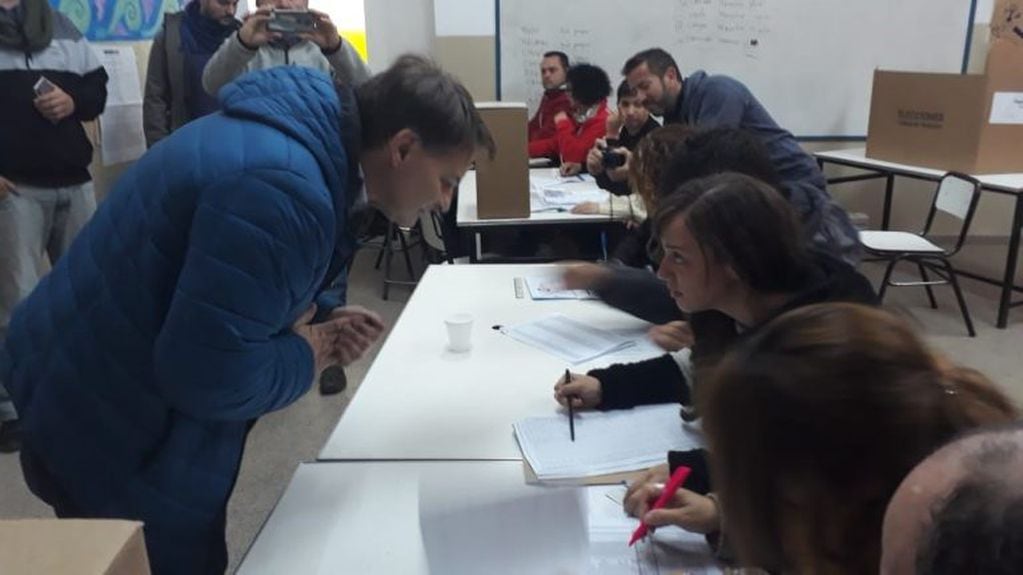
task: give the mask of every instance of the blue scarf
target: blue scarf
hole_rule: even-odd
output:
[[[180,29],[181,49],[184,58],[185,102],[190,119],[195,119],[219,110],[219,104],[216,98],[206,93],[202,85],[203,71],[208,61],[225,40],[240,27],[240,23],[232,18],[229,23],[225,24],[201,14],[199,0],[194,0],[186,6]]]

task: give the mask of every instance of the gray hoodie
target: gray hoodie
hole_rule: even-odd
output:
[[[348,85],[355,86],[365,81],[370,75],[369,70],[350,44],[342,39],[338,49],[326,55],[316,44],[310,41],[301,41],[288,47],[265,45],[254,51],[244,46],[237,33],[229,37],[210,59],[204,71],[202,81],[205,91],[215,96],[221,88],[243,74],[248,72],[282,66],[299,66],[316,69],[326,72]]]

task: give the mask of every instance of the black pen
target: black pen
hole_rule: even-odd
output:
[[[571,441],[575,442],[574,419],[574,413],[573,404],[574,396],[565,394],[568,406],[569,417],[570,435]],[[566,369],[565,374],[565,384],[571,382],[571,375],[569,369]]]

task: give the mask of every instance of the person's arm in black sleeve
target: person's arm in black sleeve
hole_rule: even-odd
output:
[[[682,319],[685,317],[678,308],[665,283],[649,270],[617,266],[613,266],[611,276],[600,281],[594,290],[598,297],[609,305],[649,322],[656,324],[662,324]]]
[[[74,118],[79,121],[86,122],[96,119],[104,110],[107,97],[107,87],[108,75],[103,67],[99,66],[85,74],[66,91],[71,96],[75,103]]]
[[[596,407],[601,410],[625,409],[643,405],[678,402],[684,404],[689,403],[689,392],[683,373],[674,359],[666,354],[662,356],[639,362],[627,364],[615,364],[605,368],[592,370],[586,374],[601,381],[601,404]]]

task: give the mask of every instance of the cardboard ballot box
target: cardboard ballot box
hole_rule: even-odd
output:
[[[1023,172],[1023,47],[1005,39],[996,39],[992,42],[985,75],[973,75],[875,71],[866,153],[871,158],[940,169],[979,174],[992,173]]]
[[[4,575],[150,575],[141,522],[120,520],[36,519],[0,520],[0,572]]]
[[[476,161],[477,201],[477,211],[479,219],[525,218],[530,216],[528,149],[528,139],[527,135],[528,115],[526,103],[482,102],[476,105],[483,121],[493,136],[498,150],[493,161],[481,154]]]

